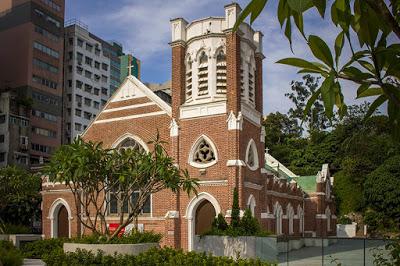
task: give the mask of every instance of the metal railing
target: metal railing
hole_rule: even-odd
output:
[[[379,261],[385,260],[389,262],[391,260],[389,244],[400,240],[365,238],[344,238],[331,237],[327,238],[280,238],[278,241],[278,255],[277,257],[278,265],[308,265],[317,265],[354,266],[377,265]]]

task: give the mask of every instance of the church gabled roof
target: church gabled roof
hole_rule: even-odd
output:
[[[127,77],[124,81],[107,102],[101,112],[97,116],[89,125],[82,135],[85,135],[88,130],[95,124],[121,120],[133,119],[139,117],[143,117],[153,115],[160,115],[165,114],[171,117],[172,113],[170,105],[163,100],[148,87],[135,77],[131,75]]]

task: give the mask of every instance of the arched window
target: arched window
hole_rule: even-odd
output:
[[[254,171],[258,169],[259,165],[257,149],[256,145],[253,139],[251,139],[247,147],[246,154],[246,163],[249,168]]]
[[[127,137],[129,138],[127,138],[118,144],[116,148],[119,149],[128,149],[137,150],[143,152],[146,150],[142,145],[142,144],[137,141],[137,140]]]
[[[217,82],[216,93],[220,95],[222,95],[226,94],[226,57],[222,49],[218,52],[216,59],[216,74]]]
[[[186,64],[186,101],[188,101],[192,100],[192,61],[190,57],[189,57]]]
[[[201,136],[195,143],[192,148],[189,157],[189,164],[195,167],[199,168],[203,168],[208,167],[216,163],[217,161],[217,155],[215,146],[209,138],[205,136]]]
[[[137,150],[140,152],[147,152],[148,149],[144,142],[137,137],[130,134],[126,134],[121,137],[122,141],[117,141],[113,146],[116,150],[127,149]],[[108,193],[109,201],[109,214],[117,214],[122,206],[123,213],[128,213],[129,209],[129,205],[127,201],[123,202],[118,200],[116,192],[111,191]],[[151,214],[151,197],[147,198],[142,210],[141,209],[142,214]],[[133,191],[131,198],[131,202],[135,205],[140,191]]]
[[[255,197],[251,194],[248,199],[247,206],[248,210],[249,208],[253,216],[255,215],[255,210],[256,204]]]
[[[202,51],[199,57],[198,74],[198,96],[207,95],[208,93],[208,57],[204,51]]]
[[[282,218],[283,214],[282,209],[279,203],[277,201],[274,207],[274,213],[276,222],[276,226],[275,231],[276,231],[276,235],[281,235],[282,233]]]
[[[297,210],[297,214],[299,221],[299,232],[301,233],[303,232],[304,222],[304,216],[303,211],[300,205],[299,204]]]
[[[329,206],[328,206],[325,211],[325,213],[327,224],[327,232],[330,232],[331,230],[331,212]]]
[[[289,229],[288,227],[289,234],[293,234],[294,232],[293,226],[294,216],[294,212],[293,208],[290,204],[290,202],[287,207],[287,211],[286,209],[288,220],[288,225]]]

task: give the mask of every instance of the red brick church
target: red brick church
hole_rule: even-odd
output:
[[[278,235],[301,236],[324,236],[336,234],[335,208],[331,192],[331,178],[326,165],[313,180],[314,189],[303,190],[301,177],[290,178],[266,166],[264,150],[265,133],[262,126],[263,112],[262,63],[264,57],[262,47],[263,34],[244,22],[235,33],[232,29],[241,10],[238,4],[230,4],[225,7],[225,17],[210,17],[189,22],[182,18],[171,19],[172,78],[171,85],[155,92],[151,85],[146,86],[133,76],[129,76],[108,102],[102,111],[83,134],[84,139],[103,143],[105,147],[135,147],[149,151],[148,143],[159,131],[169,153],[181,169],[187,169],[191,177],[200,179],[199,194],[190,196],[164,191],[152,195],[138,220],[141,228],[163,233],[163,244],[192,250],[194,236],[210,228],[213,218],[221,212],[225,217],[230,218],[234,186],[238,188],[240,206],[242,210],[249,208],[265,229]],[[81,210],[76,208],[72,195],[64,185],[43,182],[43,232],[46,237],[74,236],[85,233],[76,216]],[[109,208],[108,222],[117,224],[115,201]]]

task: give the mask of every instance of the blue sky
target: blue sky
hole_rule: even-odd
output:
[[[224,5],[232,2],[224,0],[84,0],[66,0],[66,19],[78,19],[89,26],[89,30],[96,35],[106,40],[115,40],[123,44],[125,52],[130,52],[140,59],[142,63],[142,82],[156,82],[161,83],[170,79],[171,71],[171,51],[168,43],[171,39],[169,19],[177,17],[184,17],[187,21],[210,16],[224,16]],[[261,30],[264,34],[264,54],[266,58],[264,62],[263,88],[264,92],[264,114],[277,111],[287,112],[292,103],[283,95],[290,90],[290,81],[301,79],[301,75],[296,75],[296,69],[288,66],[274,64],[277,60],[288,57],[312,58],[305,40],[295,31],[293,42],[294,55],[290,50],[288,42],[284,36],[276,16],[276,0],[270,0],[267,7],[253,25],[254,29]],[[329,21],[322,21],[314,10],[310,10],[305,17],[306,34],[312,34],[320,36],[329,44],[333,44],[338,31]],[[348,105],[358,101],[354,101],[356,89],[351,83],[344,83],[343,91]],[[239,0],[238,3],[244,8],[249,0]],[[348,54],[348,49],[345,48],[344,55]]]

